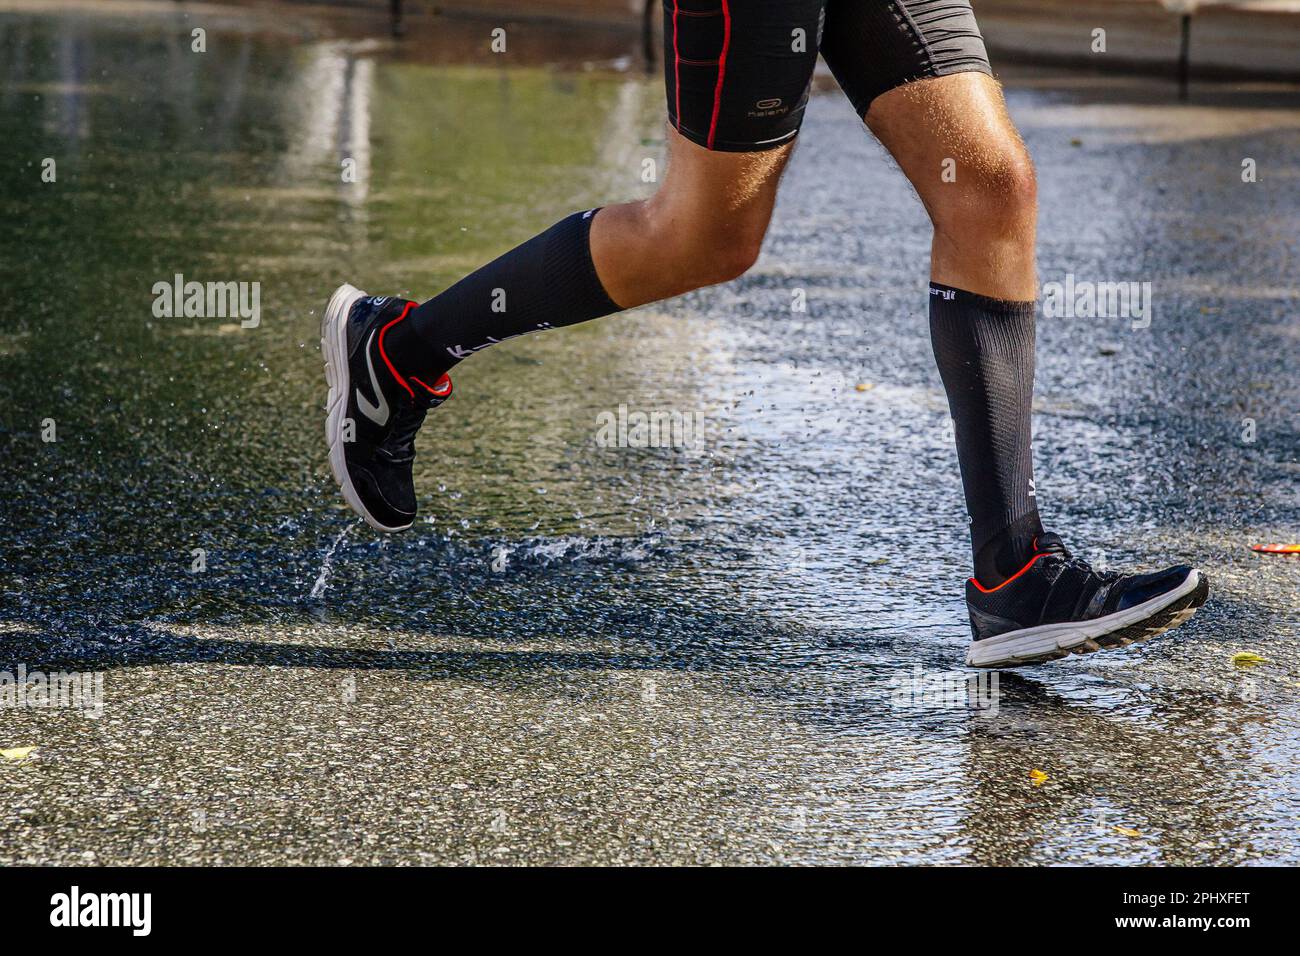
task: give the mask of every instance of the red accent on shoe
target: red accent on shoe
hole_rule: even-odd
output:
[[[430,393],[438,397],[445,397],[451,393],[452,383],[448,374],[444,373],[432,387],[415,376],[410,376],[411,380],[419,384]]]
[[[402,387],[414,398],[414,392],[410,385],[398,372],[384,349],[383,340],[386,333],[392,326],[405,319],[412,308],[417,304],[413,301],[409,301],[400,315],[382,328],[377,338],[377,344],[382,358],[393,376]]]
[[[992,593],[1010,583],[1023,574],[1040,558],[1046,555],[1048,552],[1042,552],[1034,555],[1019,571],[999,584],[991,588],[986,588],[980,584],[974,576],[969,579],[981,593]]]

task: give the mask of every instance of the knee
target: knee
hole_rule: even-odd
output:
[[[738,223],[731,229],[705,230],[686,245],[685,254],[699,263],[701,286],[730,281],[740,277],[755,264],[761,252],[767,224],[765,219],[762,223]]]
[[[672,276],[673,294],[679,294],[706,286],[734,280],[749,270],[759,258],[768,223],[768,216],[765,212],[760,215],[741,213],[710,220],[692,220],[668,219],[655,225],[655,246],[663,252],[665,270]]]
[[[1037,183],[1032,161],[1023,145],[1014,137],[1003,142],[958,165],[956,179],[937,190],[930,211],[936,229],[958,240],[986,242],[1013,239],[1023,236],[1032,238],[1037,212]]]

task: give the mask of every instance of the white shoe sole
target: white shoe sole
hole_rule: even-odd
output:
[[[346,502],[358,514],[373,528],[384,533],[394,533],[411,528],[411,523],[400,526],[388,526],[381,523],[365,508],[349,476],[346,466],[343,430],[346,419],[347,400],[351,387],[348,360],[346,320],[354,303],[367,294],[346,283],[334,291],[321,319],[321,348],[329,388],[327,402],[326,434],[331,470]]]
[[[1186,622],[1204,602],[1208,593],[1208,579],[1199,570],[1193,569],[1177,587],[1131,608],[1089,621],[1056,623],[1027,628],[972,642],[967,652],[966,665],[976,667],[1010,667],[1056,659],[1071,654],[1089,653],[1142,641]]]

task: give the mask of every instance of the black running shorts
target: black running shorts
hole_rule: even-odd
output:
[[[972,71],[991,73],[985,47],[968,0],[663,0],[665,19],[665,69],[670,122],[683,135],[705,148],[724,151],[755,151],[773,148],[791,140],[799,132],[816,59],[819,51],[858,112],[863,117],[876,96],[905,83],[924,78]]]

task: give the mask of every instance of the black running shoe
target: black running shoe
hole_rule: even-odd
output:
[[[346,283],[334,291],[321,321],[321,344],[329,387],[326,429],[331,469],[347,503],[374,528],[385,533],[408,529],[414,521],[416,509],[412,470],[414,436],[429,409],[442,403],[451,393],[451,380],[445,374],[431,386],[413,376],[401,376],[382,347],[386,330],[404,319],[416,303],[391,297],[372,297]]]
[[[1020,571],[996,587],[985,589],[972,577],[966,584],[966,598],[974,637],[967,654],[967,665],[979,667],[1011,667],[1122,646],[1146,639],[1186,622],[1208,597],[1208,579],[1203,573],[1185,564],[1142,575],[1095,570],[1084,560],[1071,556],[1058,536],[1047,532],[1036,539],[1034,556]]]

